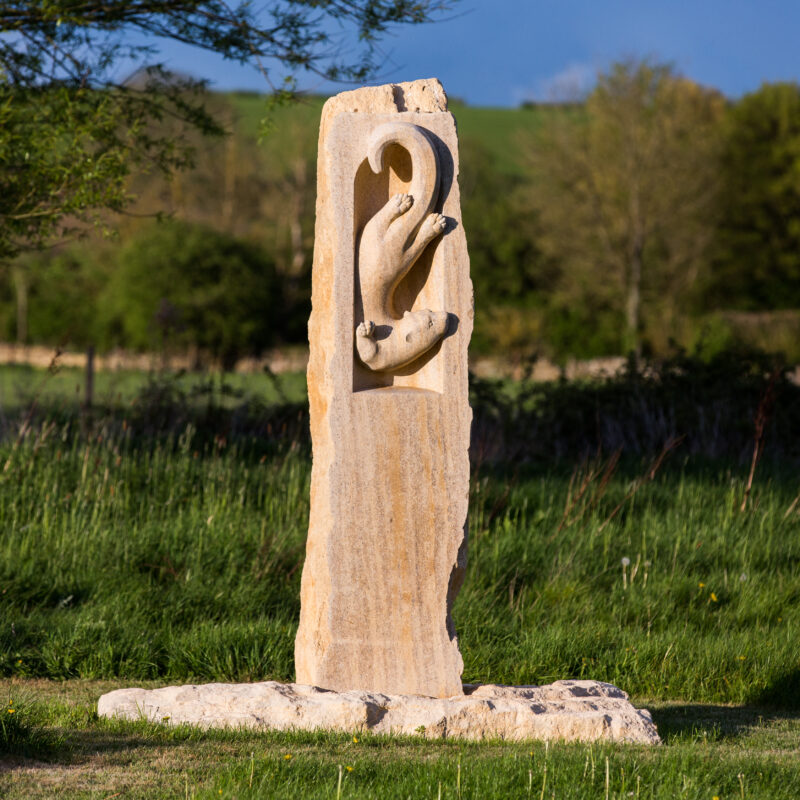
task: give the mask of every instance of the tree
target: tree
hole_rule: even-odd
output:
[[[465,228],[469,236],[472,279],[477,294],[500,304],[526,304],[534,292],[542,288],[543,277],[541,268],[537,269],[537,248],[525,230],[522,211],[516,201],[516,195],[522,182],[522,176],[500,170],[481,140],[462,136],[460,148],[463,165],[459,179]]]
[[[314,238],[314,219],[316,192],[316,169],[318,126],[320,107],[319,102],[292,105],[275,115],[274,130],[263,138],[260,153],[262,183],[259,195],[258,217],[271,239],[271,248],[276,254],[276,261],[283,280],[286,307],[298,311],[287,322],[286,336],[296,340],[305,340],[307,336],[307,322],[310,309],[310,287],[311,255]]]
[[[0,309],[0,317],[6,316],[15,324],[0,332],[0,340],[15,335],[19,342],[31,341],[58,347],[85,347],[89,345],[102,346],[104,332],[99,324],[98,298],[108,278],[110,269],[98,247],[76,246],[24,253],[12,265],[16,303],[7,303],[5,309]],[[24,280],[24,301],[20,308],[20,284]]]
[[[718,145],[724,99],[717,94],[676,75],[669,66],[628,62],[614,65],[608,73],[601,75],[583,107],[572,105],[552,115],[529,146],[531,173],[531,201],[543,250],[562,264],[561,299],[565,306],[583,305],[624,316],[624,346],[637,355],[641,349],[643,306],[660,314],[664,325],[670,325],[701,273],[711,241],[718,190]]]
[[[169,172],[190,162],[192,155],[180,132],[184,125],[219,134],[222,126],[206,112],[196,92],[199,82],[170,75],[156,65],[139,73],[136,82],[119,81],[119,64],[152,61],[158,52],[154,43],[166,38],[220,54],[226,58],[258,66],[269,83],[275,64],[291,74],[305,69],[329,79],[361,80],[375,68],[378,38],[393,24],[425,22],[447,6],[445,0],[274,0],[258,15],[248,1],[229,5],[223,0],[85,0],[42,0],[38,2],[5,2],[0,9],[0,208],[0,260],[39,245],[100,209],[122,210],[130,200],[125,183],[131,169],[149,167]],[[288,84],[276,88],[281,98],[294,93],[291,77]],[[357,45],[337,34],[333,30],[351,30]],[[167,121],[175,127],[164,135]]]
[[[260,137],[259,113],[263,111],[263,100],[255,95],[237,94],[213,94],[206,105],[217,117],[224,120],[229,132],[224,139],[211,141],[203,147],[196,133],[197,155],[193,167],[165,180],[159,176],[138,175],[132,185],[137,198],[131,209],[134,215],[155,207],[165,209],[170,215],[259,243],[271,253],[281,277],[284,307],[294,312],[284,318],[284,337],[290,341],[304,341],[307,336],[307,321],[310,308],[310,256],[313,243],[316,147],[320,112],[324,99],[311,96],[273,110],[270,115],[270,131]],[[121,238],[136,227],[138,219],[132,215],[118,225]]]
[[[731,107],[727,121],[723,157],[724,192],[713,281],[708,298],[715,306],[753,310],[800,308],[800,86],[796,83],[766,84]]]
[[[529,355],[537,346],[537,320],[531,308],[541,301],[542,294],[550,288],[550,275],[530,234],[530,226],[525,224],[525,212],[517,197],[523,178],[519,174],[501,169],[479,139],[463,136],[460,140],[461,171],[459,177],[464,226],[469,240],[470,269],[476,297],[483,298],[477,306],[472,346],[477,351],[502,350],[507,356],[518,353]]]
[[[283,307],[274,265],[262,248],[201,225],[169,221],[147,226],[127,243],[120,254],[117,269],[101,302],[109,326],[118,330],[120,344],[140,350],[162,350],[167,346],[194,350],[199,357],[210,357],[229,370],[242,355],[257,354],[274,342],[286,311]]]

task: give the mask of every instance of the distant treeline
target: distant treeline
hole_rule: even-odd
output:
[[[736,346],[781,352],[788,360],[800,360],[800,88],[796,83],[769,84],[733,102],[656,64],[628,62],[612,66],[587,97],[557,105],[526,106],[515,110],[475,109],[453,102],[460,138],[460,189],[476,299],[475,351],[513,357],[585,357],[636,352],[660,357],[680,349],[705,357]],[[155,172],[134,175],[129,190],[138,198],[131,213],[111,221],[118,234],[106,238],[94,233],[0,266],[0,339],[76,347],[187,350],[224,364],[274,345],[304,341],[310,300],[310,272],[313,241],[317,131],[322,97],[271,110],[264,125],[265,98],[245,93],[210,95],[208,104],[230,134],[220,139],[196,138],[194,167],[166,181]]]

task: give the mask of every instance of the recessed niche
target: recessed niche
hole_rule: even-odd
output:
[[[412,184],[419,190],[420,180],[414,181],[414,165],[410,151],[398,144],[390,143],[383,150],[383,168],[378,174],[373,171],[366,157],[358,167],[353,184],[354,197],[353,240],[355,269],[354,274],[354,304],[353,391],[362,391],[393,387],[430,391],[442,393],[444,388],[443,359],[437,356],[457,326],[455,315],[448,315],[445,338],[438,341],[415,360],[400,367],[384,371],[371,369],[363,363],[356,352],[355,331],[365,319],[359,258],[362,234],[367,223],[384,210],[391,198],[399,194],[413,194]],[[445,286],[443,249],[448,230],[446,226],[425,248],[396,287],[391,298],[389,325],[376,325],[374,337],[377,344],[396,328],[393,323],[402,319],[405,312],[431,311],[445,314]],[[452,179],[452,172],[447,169],[440,179],[431,213],[441,213],[443,198],[447,197]],[[422,223],[418,223],[409,233],[403,244],[408,249]],[[413,197],[413,203],[427,206],[428,197]],[[430,145],[438,158],[441,148],[430,139]]]

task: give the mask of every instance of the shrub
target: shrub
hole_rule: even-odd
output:
[[[274,263],[268,254],[258,246],[201,225],[173,221],[149,226],[127,243],[120,254],[118,269],[108,288],[109,319],[123,345],[143,350],[162,349],[167,346],[196,350],[199,358],[212,358],[228,370],[244,354],[257,354],[276,339],[285,315]]]

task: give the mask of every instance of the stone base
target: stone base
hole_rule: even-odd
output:
[[[368,731],[381,734],[423,735],[430,738],[591,741],[599,740],[645,744],[661,743],[649,711],[632,707],[627,694],[611,684],[585,680],[566,680],[543,686],[464,685],[465,695],[442,699],[413,695],[390,695],[361,691],[335,692],[309,686],[268,681],[259,683],[188,685],[149,690],[137,688],[115,690],[99,698],[98,716],[148,720],[172,725],[187,724],[203,727],[240,727],[263,730],[332,730],[350,733]]]

